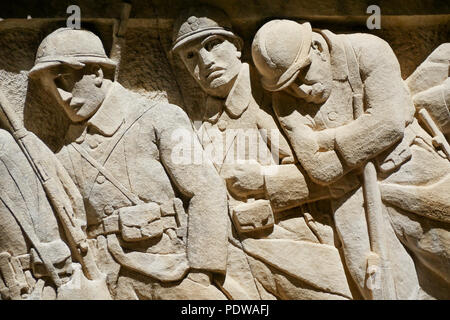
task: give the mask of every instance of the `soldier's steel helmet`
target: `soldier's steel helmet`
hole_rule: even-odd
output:
[[[45,37],[38,48],[34,67],[29,72],[29,77],[34,77],[41,71],[59,64],[67,64],[80,67],[85,63],[97,63],[112,68],[116,67],[116,63],[106,55],[102,42],[95,34],[87,30],[81,30],[69,28],[60,28]]]
[[[261,81],[264,88],[270,91],[279,91],[285,88],[292,83],[297,76],[301,69],[310,63],[309,55],[312,39],[312,31],[310,23],[301,24],[290,20],[272,20],[263,25],[257,32],[252,44],[252,57],[255,65],[262,77]]]
[[[182,12],[174,24],[173,37],[172,51],[175,51],[187,43],[193,40],[211,35],[219,34],[233,38],[241,39],[233,33],[230,18],[221,10],[213,7],[205,6],[198,6],[189,8]]]

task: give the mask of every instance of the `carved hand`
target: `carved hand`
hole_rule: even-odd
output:
[[[317,131],[316,133],[317,141],[319,148],[319,150],[324,151],[334,150],[335,146],[335,133],[333,129],[328,129],[326,130]]]
[[[222,177],[226,180],[228,189],[231,194],[238,197],[255,197],[264,194],[264,178],[262,174],[262,168],[260,164],[253,160],[240,164],[236,164],[224,165],[221,173]]]

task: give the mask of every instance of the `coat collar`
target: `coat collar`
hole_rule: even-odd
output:
[[[329,47],[330,55],[330,60],[332,71],[333,79],[343,81],[347,80],[348,76],[347,64],[347,60],[345,52],[344,45],[340,37],[345,37],[345,35],[337,35],[332,32],[328,30],[317,30],[325,39]]]
[[[85,139],[88,128],[94,128],[95,131],[105,136],[109,137],[113,136],[124,122],[125,117],[123,109],[126,104],[126,93],[124,88],[119,83],[113,83],[104,101],[94,115],[87,122],[72,124],[70,125],[66,134],[65,139],[69,143],[74,141],[81,144]]]
[[[125,97],[127,96],[125,92],[123,92],[124,88],[118,83],[113,83],[105,99],[100,107],[94,115],[88,120],[87,125],[96,129],[100,133],[105,136],[109,137],[115,134],[124,121],[125,117],[124,113],[122,109],[126,104]]]

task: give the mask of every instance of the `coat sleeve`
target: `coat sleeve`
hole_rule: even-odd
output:
[[[313,182],[322,185],[328,185],[336,181],[344,175],[344,168],[337,154],[334,149],[334,145],[325,146],[321,145],[322,137],[329,136],[335,133],[332,128],[319,131],[313,130],[312,125],[306,116],[302,115],[298,108],[298,102],[294,97],[282,92],[278,92],[273,95],[274,110],[285,133],[289,140],[297,158]]]
[[[227,261],[228,227],[229,220],[228,215],[227,196],[225,184],[218,174],[211,161],[206,157],[198,139],[186,114],[182,109],[176,106],[167,104],[156,107],[162,110],[156,112],[158,119],[155,124],[161,160],[171,179],[178,189],[185,197],[189,198],[187,252],[190,268],[214,272],[225,273]]]
[[[405,109],[411,101],[402,78],[398,61],[390,46],[383,40],[375,36],[358,34],[353,36],[352,41],[359,64],[359,68],[364,90],[364,113],[359,117],[350,123],[335,129],[335,139],[336,149],[347,166],[354,167],[375,156],[389,147],[402,138],[405,125]]]
[[[274,119],[272,114],[268,112],[262,108],[258,108],[257,117],[257,126],[264,138],[270,146],[271,150],[277,148],[280,159],[281,160],[285,158],[292,158],[293,156],[291,149],[286,139],[281,132]]]

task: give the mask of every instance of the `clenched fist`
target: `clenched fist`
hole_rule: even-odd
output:
[[[229,192],[234,196],[244,198],[256,197],[264,194],[264,178],[262,168],[260,164],[253,160],[249,160],[244,163],[232,164],[224,164],[224,165],[221,171],[221,175],[226,181]]]

